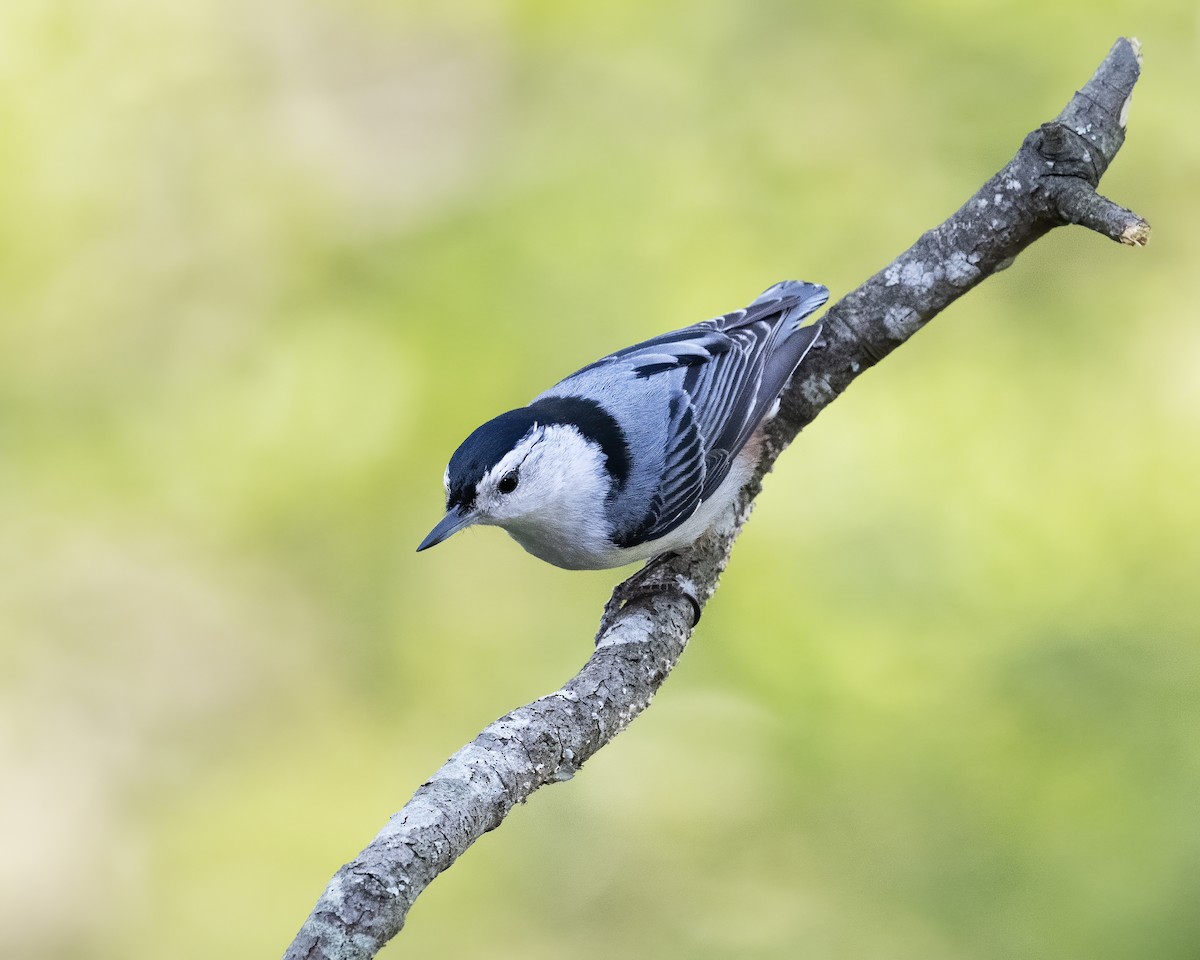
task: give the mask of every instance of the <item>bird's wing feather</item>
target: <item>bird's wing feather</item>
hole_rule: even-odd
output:
[[[788,280],[771,288],[746,308],[629,347],[592,364],[574,376],[610,364],[618,364],[639,379],[672,375],[678,386],[670,393],[668,437],[663,468],[645,517],[617,535],[618,545],[630,545],[660,538],[686,521],[726,478],[734,460],[773,405],[784,384],[816,338],[820,325],[803,328],[799,324],[828,298],[825,287]]]
[[[614,539],[618,546],[627,547],[657,539],[676,527],[689,517],[702,500],[707,470],[705,447],[697,427],[694,406],[688,394],[679,389],[673,393],[668,404],[669,419],[668,442],[659,483],[652,495],[649,507],[638,523],[626,530],[618,531]]]

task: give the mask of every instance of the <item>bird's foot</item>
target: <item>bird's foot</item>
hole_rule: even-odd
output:
[[[608,630],[621,610],[632,601],[643,597],[667,594],[679,594],[689,601],[694,613],[692,627],[699,623],[702,611],[702,605],[693,584],[683,576],[669,574],[664,569],[666,562],[679,556],[672,551],[655,557],[632,576],[617,586],[604,608],[595,640],[597,644]]]

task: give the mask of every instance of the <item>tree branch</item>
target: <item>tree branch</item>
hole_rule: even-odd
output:
[[[1029,134],[1013,159],[945,222],[921,236],[911,248],[833,306],[824,317],[823,335],[785,392],[779,415],[769,425],[763,460],[734,509],[688,552],[658,565],[642,579],[632,599],[604,616],[594,655],[564,687],[495,721],[445,763],[354,860],[339,869],[285,955],[289,959],[359,960],[372,956],[403,927],[408,910],[426,886],[482,835],[500,825],[509,811],[543,785],[571,778],[581,765],[644,710],[683,652],[700,606],[712,595],[765,474],[794,436],[863,372],[900,345],[949,304],[996,271],[1006,268],[1020,252],[1055,226],[1078,223],[1124,244],[1143,245],[1149,237],[1148,223],[1095,192],[1098,182],[1122,145],[1130,97],[1141,67],[1137,41],[1121,39],[1056,119]]]

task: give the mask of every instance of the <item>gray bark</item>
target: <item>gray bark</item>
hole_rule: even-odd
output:
[[[1095,188],[1124,141],[1128,104],[1141,67],[1137,41],[1121,39],[1056,119],[1029,134],[1012,160],[945,222],[926,233],[892,263],[836,303],[825,315],[822,343],[812,351],[784,395],[780,413],[770,425],[763,460],[736,507],[689,551],[634,577],[638,584],[606,609],[594,653],[580,671],[559,690],[515,710],[491,724],[445,763],[354,860],[339,869],[286,953],[286,958],[357,960],[374,956],[402,928],[413,901],[479,837],[500,825],[509,811],[543,785],[570,779],[582,764],[644,710],[683,652],[700,608],[712,594],[765,474],[795,435],[862,373],[910,337],[941,310],[991,274],[1008,266],[1020,252],[1055,226],[1078,223],[1128,245],[1144,245],[1150,232],[1147,222],[1096,193]]]

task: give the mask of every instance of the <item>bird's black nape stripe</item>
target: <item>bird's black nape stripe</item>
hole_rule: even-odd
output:
[[[536,422],[542,425],[561,424],[574,426],[588,440],[597,444],[605,457],[608,471],[612,476],[617,487],[623,488],[627,482],[631,466],[629,444],[624,432],[616,420],[597,401],[575,396],[542,398],[527,408],[534,416]]]

